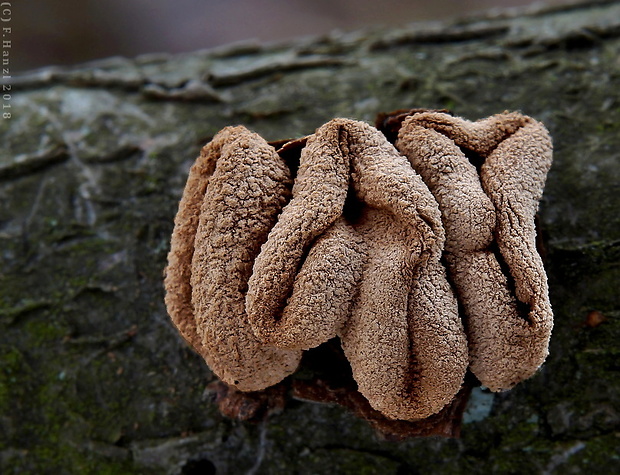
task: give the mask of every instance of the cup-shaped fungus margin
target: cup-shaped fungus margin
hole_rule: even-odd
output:
[[[529,117],[514,112],[495,115],[473,123],[438,111],[413,112],[405,118],[399,115],[400,125],[396,146],[408,159],[438,201],[446,231],[444,258],[464,311],[466,332],[469,344],[470,368],[482,384],[495,391],[506,389],[531,376],[546,359],[553,321],[546,276],[536,245],[535,216],[552,159],[552,146],[550,136],[543,125]]]
[[[468,362],[466,338],[458,315],[457,303],[439,261],[444,240],[440,214],[436,201],[407,161],[381,133],[365,123],[344,119],[334,119],[318,129],[307,141],[302,153],[291,201],[287,204],[257,258],[248,284],[247,305],[248,318],[256,336],[266,345],[292,349],[310,349],[338,335],[359,390],[376,410],[393,419],[418,420],[437,413],[452,400],[461,387]]]
[[[256,391],[274,385],[295,371],[301,357],[301,352],[267,347],[256,339],[248,323],[245,308],[245,295],[254,260],[281,210],[290,197],[291,175],[285,163],[265,140],[240,126],[223,128],[203,149],[190,171],[175,221],[165,278],[166,295],[165,300],[169,314],[182,335],[197,351],[221,380],[243,391]]]

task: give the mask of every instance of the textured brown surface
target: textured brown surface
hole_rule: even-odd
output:
[[[225,58],[220,51],[133,59],[117,58],[69,69],[47,68],[27,77],[13,78],[13,120],[2,121],[0,250],[0,473],[110,473],[162,475],[200,473],[425,473],[617,473],[618,433],[620,429],[620,293],[620,206],[618,154],[620,147],[619,28],[620,0],[525,15],[503,14],[439,25],[418,24],[399,30],[374,30],[320,38],[287,45],[256,45],[253,53],[233,45]],[[190,166],[205,142],[228,124],[242,124],[269,140],[307,135],[335,116],[371,121],[378,111],[417,106],[432,109],[448,108],[470,121],[506,110],[518,110],[545,123],[554,139],[554,160],[539,209],[539,237],[544,241],[554,322],[549,357],[537,374],[507,392],[491,393],[475,387],[464,418],[460,441],[425,438],[392,443],[377,438],[367,424],[336,405],[293,402],[258,426],[224,418],[203,391],[214,377],[201,357],[186,345],[165,311],[161,278],[177,209]],[[220,71],[239,78],[234,85],[216,86],[217,94],[229,100],[153,100],[144,94],[150,86],[175,87]],[[309,55],[324,55],[325,66],[296,69],[279,67]],[[302,370],[286,380],[312,378]]]
[[[534,373],[545,360],[552,326],[552,314],[549,300],[546,275],[536,248],[534,218],[551,161],[552,148],[549,135],[542,124],[518,113],[503,113],[475,122],[437,112],[421,112],[404,120],[398,136],[397,146],[409,159],[438,201],[446,231],[445,259],[464,311],[469,347],[471,369],[483,384],[493,390],[508,389]]]
[[[253,261],[289,194],[290,177],[288,170],[273,148],[257,135],[242,127],[225,128],[202,151],[190,174],[175,222],[165,284],[167,289],[166,302],[171,317],[183,335],[205,359],[211,368],[224,381],[246,391],[260,390],[277,383],[296,369],[301,353],[265,347],[256,340],[247,323],[245,308],[245,290]]]
[[[268,344],[280,347],[307,349],[339,335],[359,390],[377,410],[394,419],[420,419],[437,412],[451,400],[460,388],[467,365],[466,341],[458,315],[457,304],[439,261],[444,238],[437,204],[417,174],[380,132],[365,123],[343,119],[334,119],[318,129],[303,150],[291,201],[285,208],[256,261],[248,292],[248,314],[256,335]],[[329,230],[305,253],[316,236],[331,226]]]
[[[380,437],[392,441],[402,440],[413,437],[459,437],[463,414],[472,389],[476,383],[475,378],[468,374],[462,387],[452,401],[437,413],[422,420],[410,421],[390,419],[372,407],[367,400],[357,389],[357,385],[352,375],[350,366],[337,337],[317,347],[305,352],[300,364],[299,371],[306,374],[305,378],[288,378],[281,382],[264,390],[255,392],[242,392],[219,381],[210,384],[206,391],[216,403],[221,413],[233,419],[254,422],[262,422],[294,405],[296,401],[302,401],[343,406],[372,426]],[[306,375],[314,375],[310,379]]]
[[[301,352],[339,335],[359,390],[375,409],[392,419],[418,420],[440,411],[459,392],[468,363],[465,337],[456,301],[440,261],[444,235],[437,203],[415,171],[378,130],[362,122],[336,118],[317,130],[304,144],[290,202],[278,213],[288,198],[289,173],[273,148],[243,128],[227,128],[213,139],[192,169],[175,227],[166,282],[168,308],[178,327],[222,380],[244,391],[257,391],[277,383],[296,368]]]
[[[394,133],[399,125],[397,150],[380,131],[362,122],[335,118],[304,139],[282,145],[270,144],[242,127],[224,129],[205,148],[191,171],[175,224],[167,278],[167,303],[174,322],[223,381],[241,391],[259,391],[277,383],[296,370],[302,352],[339,336],[359,392],[375,410],[394,420],[419,421],[441,411],[459,393],[468,365],[481,382],[493,390],[507,389],[534,373],[546,357],[552,321],[544,270],[535,248],[534,218],[551,158],[551,143],[543,125],[517,113],[505,113],[472,123],[440,111],[416,110],[381,120]],[[465,331],[460,320],[458,303],[441,260],[445,262],[464,313]],[[290,196],[290,168],[297,171]],[[298,167],[294,156],[300,150]]]

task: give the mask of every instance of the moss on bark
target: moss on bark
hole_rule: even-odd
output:
[[[69,69],[51,68],[14,79],[11,118],[0,123],[3,145],[0,154],[0,465],[2,473],[198,473],[191,470],[264,473],[321,472],[360,473],[607,472],[618,466],[617,444],[620,431],[620,205],[618,153],[620,146],[620,2],[599,0],[571,8],[470,19],[438,27],[424,24],[401,30],[341,33],[279,46],[244,45],[187,55],[113,59]],[[520,110],[546,123],[555,140],[555,159],[540,210],[556,322],[549,359],[538,375],[509,392],[481,398],[493,406],[468,419],[461,440],[425,439],[394,443],[379,440],[368,426],[339,408],[296,402],[261,425],[230,421],[220,416],[204,391],[212,376],[202,361],[185,345],[165,315],[161,280],[174,215],[188,169],[202,144],[226,124],[244,124],[269,139],[303,136],[336,115],[371,121],[378,112],[411,107],[446,108],[471,120],[505,110]],[[604,317],[596,326],[587,316],[594,310]]]

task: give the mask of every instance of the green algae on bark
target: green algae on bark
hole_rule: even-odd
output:
[[[336,464],[342,474],[383,469],[384,473],[583,472],[607,472],[618,466],[616,447],[620,430],[620,334],[620,206],[618,154],[620,147],[620,72],[619,1],[590,1],[581,6],[526,14],[473,18],[438,27],[422,24],[396,31],[370,30],[270,46],[250,45],[219,51],[108,60],[68,69],[48,69],[14,79],[13,119],[0,123],[3,145],[0,157],[0,470],[4,473],[191,473],[192,466],[225,473],[253,470],[257,473],[295,472],[305,458],[318,473]],[[535,377],[510,392],[493,396],[489,411],[463,425],[461,440],[422,439],[393,443],[378,439],[366,424],[340,408],[295,401],[260,425],[228,420],[220,416],[205,389],[213,375],[175,332],[163,307],[162,273],[173,219],[189,166],[204,143],[225,125],[241,123],[271,140],[304,136],[337,115],[372,122],[377,113],[406,107],[447,108],[472,120],[506,110],[519,110],[544,122],[554,138],[555,158],[539,210],[555,324],[548,361]],[[204,81],[218,94],[211,99],[174,96],[152,98],[149,86],[175,91],[191,80]],[[605,317],[595,327],[587,323],[592,310]]]

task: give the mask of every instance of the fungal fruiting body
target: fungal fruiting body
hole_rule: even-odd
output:
[[[440,262],[444,236],[440,213],[436,201],[407,161],[381,133],[365,123],[335,118],[317,130],[303,149],[291,200],[284,209],[257,258],[248,284],[247,307],[250,324],[258,338],[266,344],[279,348],[308,349],[339,335],[360,391],[375,409],[394,419],[420,419],[437,412],[451,400],[461,386],[467,366],[466,341],[455,300]],[[346,197],[356,209],[354,220],[344,212]]]
[[[470,368],[482,384],[495,391],[509,388],[532,375],[546,358],[552,323],[552,314],[548,294],[546,274],[536,248],[534,219],[552,157],[551,139],[543,125],[518,113],[503,113],[474,123],[442,113],[427,112],[415,114],[403,122],[396,145],[422,177],[439,204],[446,233],[445,258],[450,276],[463,309],[469,344]],[[475,155],[479,170],[466,156],[466,152]]]
[[[190,173],[175,222],[165,282],[167,307],[174,324],[223,382],[244,391],[257,391],[276,384],[296,370],[303,351],[339,336],[359,391],[374,408],[390,419],[421,420],[441,411],[460,390],[468,366],[482,383],[493,390],[505,389],[532,375],[545,359],[552,321],[544,270],[534,244],[534,218],[551,158],[551,142],[543,125],[517,113],[505,113],[474,123],[442,113],[416,111],[403,121],[394,146],[376,128],[350,119],[333,119],[305,140],[295,177],[274,147],[243,127],[226,127],[205,146]]]
[[[272,147],[259,136],[242,127],[230,127],[220,131],[204,149],[191,169],[175,221],[165,285],[167,290],[166,301],[169,313],[181,333],[203,357],[212,370],[224,381],[244,391],[256,391],[277,383],[296,370],[301,355],[300,351],[285,350],[263,345],[254,335],[248,323],[245,307],[245,290],[254,260],[288,197],[288,188],[291,179],[288,169]]]

